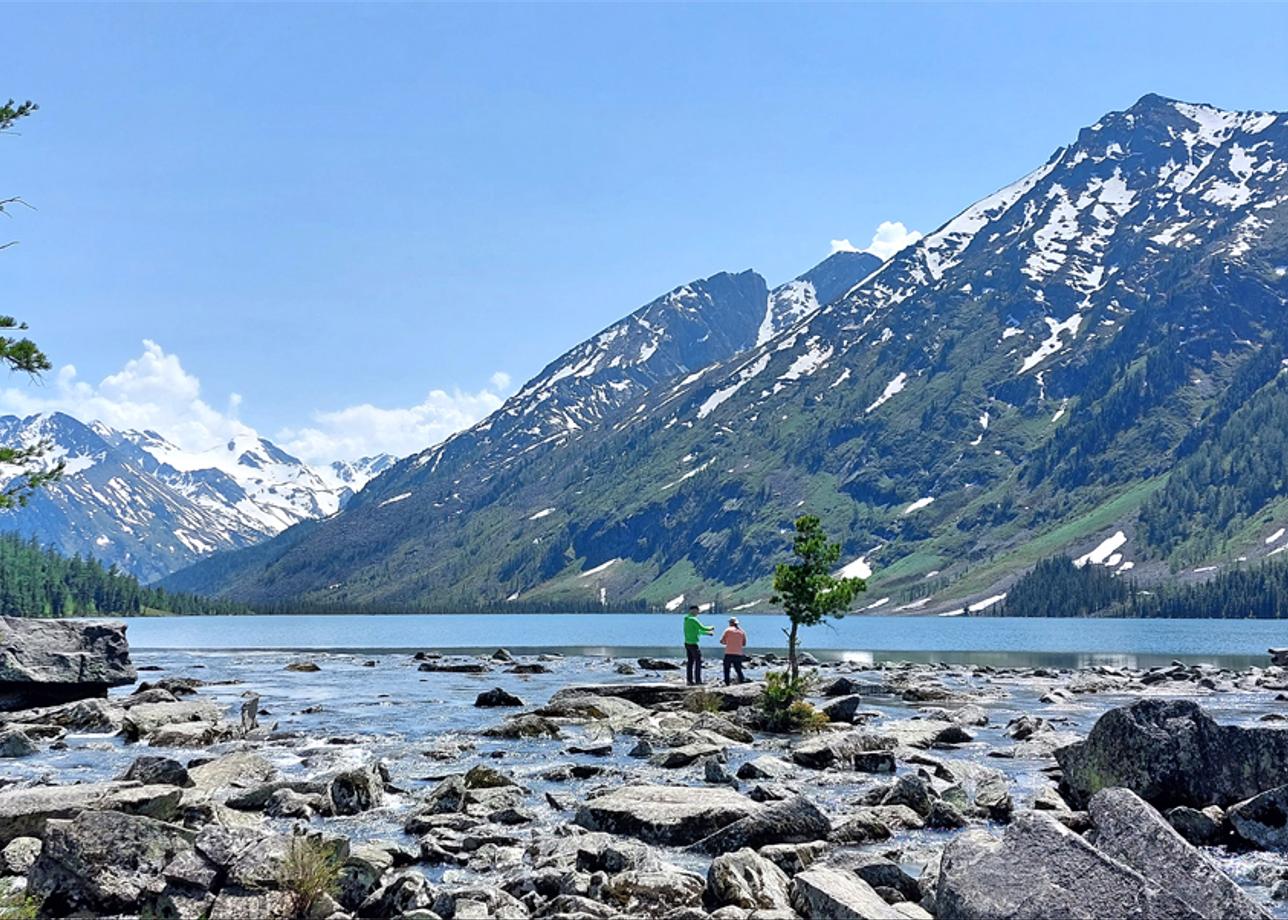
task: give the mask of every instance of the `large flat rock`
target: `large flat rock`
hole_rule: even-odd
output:
[[[741,819],[758,813],[764,807],[730,789],[685,787],[640,784],[624,786],[589,799],[578,808],[574,823],[591,830],[636,837],[650,843],[675,846],[692,844]]]
[[[935,900],[937,920],[1031,920],[1038,917],[1076,917],[1085,920],[1199,920],[1203,915],[1130,867],[1110,857],[1050,817],[1033,811],[1016,818],[1000,839],[981,831],[968,831],[954,838],[944,850]]]
[[[50,819],[69,819],[87,810],[117,811],[171,821],[176,816],[183,789],[167,785],[143,785],[133,782],[110,782],[55,786],[37,786],[0,792],[0,848],[18,837],[42,837]]]
[[[110,687],[133,683],[138,678],[130,660],[125,624],[119,622],[54,620],[0,617],[0,711],[53,705],[90,697],[104,697]]]
[[[1088,809],[1096,829],[1095,847],[1103,853],[1131,867],[1205,916],[1249,920],[1271,920],[1270,914],[1258,905],[1209,858],[1179,835],[1155,809],[1128,789],[1104,789],[1091,798]]]

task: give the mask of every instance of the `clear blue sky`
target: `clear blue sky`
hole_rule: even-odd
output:
[[[42,109],[13,136],[0,137],[0,195],[20,194],[38,210],[16,212],[0,231],[22,242],[2,255],[6,311],[28,319],[56,363],[72,363],[90,384],[122,367],[148,338],[179,359],[213,406],[241,393],[241,418],[266,433],[308,423],[311,413],[358,404],[413,406],[432,388],[480,391],[498,369],[521,381],[563,350],[651,298],[696,276],[751,267],[776,284],[820,261],[838,236],[863,246],[883,219],[928,232],[968,203],[1035,167],[1083,126],[1149,92],[1236,108],[1288,108],[1287,9],[1270,5],[545,6],[69,5],[8,5],[0,94],[35,99]]]

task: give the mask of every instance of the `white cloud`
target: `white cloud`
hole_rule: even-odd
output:
[[[338,458],[353,459],[382,452],[405,456],[440,442],[448,436],[470,426],[501,406],[504,401],[502,394],[486,388],[477,392],[433,390],[418,405],[402,408],[386,408],[363,404],[332,411],[314,412],[311,426],[297,429],[283,429],[274,438],[282,447],[308,461],[322,462]],[[491,379],[493,386],[503,392],[508,388],[509,376],[499,371]]]
[[[877,228],[868,247],[862,250],[847,239],[835,239],[831,241],[831,254],[842,252],[867,252],[876,256],[884,261],[902,249],[920,240],[922,236],[921,232],[909,230],[902,222],[892,221],[883,221]]]
[[[919,231],[909,230],[902,222],[892,221],[883,221],[877,228],[866,251],[884,260],[889,258],[897,252],[921,239],[922,235]]]
[[[0,389],[0,412],[24,415],[58,410],[84,421],[99,420],[116,429],[152,429],[185,450],[203,451],[235,434],[255,434],[254,429],[239,419],[243,396],[231,393],[221,410],[202,398],[200,380],[183,368],[179,358],[151,340],[144,340],[142,353],[96,384],[81,379],[74,365],[61,366],[48,384]],[[306,461],[319,464],[385,452],[402,456],[421,450],[467,427],[499,407],[510,390],[510,375],[499,371],[492,375],[489,386],[474,393],[434,389],[415,406],[387,408],[366,404],[313,413],[308,426],[280,430],[271,439]]]
[[[0,389],[0,410],[20,415],[60,410],[83,421],[99,420],[113,428],[157,431],[180,446],[196,450],[207,448],[233,435],[252,431],[237,418],[242,397],[232,393],[223,409],[213,407],[201,397],[200,381],[182,367],[180,359],[151,340],[143,341],[143,353],[127,362],[119,372],[108,375],[96,384],[81,379],[74,365],[63,365],[53,377],[52,386]]]

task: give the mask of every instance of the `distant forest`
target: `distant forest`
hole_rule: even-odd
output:
[[[1288,563],[1273,561],[1223,572],[1207,582],[1152,586],[1147,590],[1094,564],[1078,568],[1067,556],[1044,559],[1012,586],[1004,602],[989,611],[990,615],[1036,617],[1079,617],[1261,619],[1288,618]]]
[[[45,618],[104,615],[135,615],[152,613],[189,614],[238,614],[251,612],[245,605],[141,586],[136,578],[118,571],[114,565],[106,568],[98,561],[77,556],[68,557],[12,534],[0,534],[0,615]]]

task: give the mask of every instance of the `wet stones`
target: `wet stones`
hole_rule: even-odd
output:
[[[715,857],[709,868],[706,883],[706,902],[714,907],[732,905],[747,910],[791,911],[789,877],[778,865],[750,849],[741,849]]]

